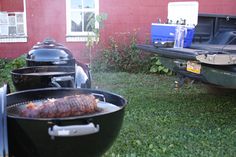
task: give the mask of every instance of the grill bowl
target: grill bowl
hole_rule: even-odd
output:
[[[18,103],[40,99],[63,97],[65,96],[77,94],[90,94],[92,93],[105,95],[104,96],[107,102],[119,107],[119,110],[107,113],[95,114],[74,117],[60,118],[31,118],[19,117],[8,115],[8,121],[10,156],[39,157],[51,157],[53,156],[62,157],[66,156],[71,157],[90,157],[101,156],[106,151],[107,151],[117,137],[122,125],[124,114],[124,109],[126,105],[126,100],[120,96],[115,94],[103,91],[86,89],[58,88],[50,89],[37,89],[12,93],[7,96],[7,106],[9,107]],[[93,122],[94,126],[99,126],[99,131],[95,133],[85,135],[68,137],[53,137],[49,135],[49,129],[56,125],[61,126],[85,125]]]
[[[75,77],[75,70],[73,67],[69,66],[36,66],[34,67],[27,67],[16,69],[12,71],[11,72],[12,79],[14,86],[15,87],[17,91],[31,89],[42,88],[57,87],[56,85],[52,83],[52,78],[68,77],[72,79],[71,80],[61,81],[59,83],[61,87],[73,87],[73,85]]]

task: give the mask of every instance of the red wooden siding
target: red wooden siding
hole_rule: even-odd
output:
[[[0,11],[15,12],[23,12],[24,7],[23,6],[23,0],[0,0]]]
[[[26,0],[27,24],[28,43],[0,43],[0,57],[8,57],[13,58],[27,52],[36,42],[41,41],[47,37],[52,37],[57,41],[67,46],[74,54],[76,58],[86,62],[88,58],[88,50],[83,42],[76,42],[72,43],[66,42],[66,4],[65,0]],[[100,45],[105,45],[111,35],[112,36],[122,40],[124,35],[137,31],[139,35],[139,41],[142,42],[149,38],[150,38],[150,24],[160,18],[164,21],[167,16],[167,6],[168,2],[179,1],[179,0],[105,0],[100,0],[100,13],[108,13],[108,18],[104,24],[104,28],[101,32]],[[236,15],[236,0],[215,0],[213,1],[199,0],[199,13],[208,13],[223,14]],[[0,4],[4,1],[0,0]],[[180,0],[183,1],[188,1],[186,0]],[[10,0],[3,0],[6,1]]]

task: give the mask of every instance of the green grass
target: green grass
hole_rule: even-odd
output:
[[[123,96],[128,100],[123,125],[119,135],[112,147],[103,157],[155,157],[159,156],[188,157],[202,157],[206,156],[219,157],[225,156],[230,157],[236,156],[236,99],[235,94],[215,95],[207,93],[203,85],[199,83],[185,86],[177,91],[173,89],[175,77],[151,75],[139,74],[117,73],[95,73],[93,76],[93,87],[114,92]]]
[[[191,157],[232,157],[236,156],[236,99],[235,94],[215,95],[207,93],[203,85],[199,83],[191,85],[186,85],[178,91],[174,90],[174,80],[176,80],[175,76],[152,75],[140,74],[118,73],[93,73],[93,88],[110,91],[121,95],[128,100],[128,104],[125,110],[125,115],[122,128],[118,137],[110,149],[103,157]],[[1,70],[0,85],[6,82],[10,83],[11,87],[13,86],[11,82],[10,71],[5,68]]]

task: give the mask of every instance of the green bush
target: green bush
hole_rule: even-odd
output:
[[[10,74],[13,69],[16,69],[22,67],[26,65],[25,59],[25,55],[23,55],[17,58],[12,60],[8,59],[0,59],[0,72],[1,76],[0,79],[0,83],[1,87],[4,83],[8,83],[9,84],[11,89],[13,89],[12,81],[11,78],[11,74]]]
[[[109,40],[109,47],[102,50],[97,57],[95,57],[92,61],[92,67],[93,71],[120,71],[136,73],[140,72],[144,73],[148,73],[163,74],[172,75],[173,73],[172,71],[162,65],[157,55],[155,55],[147,53],[142,53],[142,51],[137,48],[136,43],[137,39],[136,37],[137,33],[133,33],[135,34],[129,36],[128,43],[118,43],[115,39],[111,37]]]
[[[0,69],[4,69],[5,65],[10,61],[6,59],[0,59]]]
[[[148,54],[143,54],[136,46],[136,34],[132,35],[131,34],[128,38],[129,43],[118,43],[114,38],[110,38],[109,41],[109,46],[108,48],[102,49],[102,51],[99,56],[95,57],[92,62],[92,69],[95,71],[121,71],[137,73],[138,72],[148,72],[151,65],[150,64],[150,55]]]

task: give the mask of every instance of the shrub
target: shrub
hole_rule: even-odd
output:
[[[2,86],[3,83],[8,83],[10,85],[11,89],[13,89],[13,85],[12,84],[10,72],[14,69],[16,69],[22,67],[26,65],[25,58],[25,56],[23,55],[17,58],[12,60],[8,59],[0,59],[0,71],[1,75],[0,80],[0,85]]]
[[[121,39],[122,42],[118,42],[112,37],[109,38],[109,43],[107,48],[102,49],[98,56],[95,57],[92,61],[92,70],[95,71],[122,71],[136,73],[140,72],[145,73],[150,73],[163,74],[172,75],[173,73],[172,71],[162,65],[158,57],[158,55],[149,53],[142,53],[142,51],[138,49],[136,45],[137,41],[137,34],[136,32],[134,33],[129,35],[127,40]],[[122,37],[125,38],[127,37]]]
[[[136,47],[136,34],[129,36],[129,43],[118,43],[115,39],[111,37],[109,40],[109,47],[102,50],[99,56],[95,57],[95,59],[93,59],[92,65],[92,69],[95,71],[121,71],[137,73],[138,72],[148,72],[150,67],[150,55],[144,54]]]

